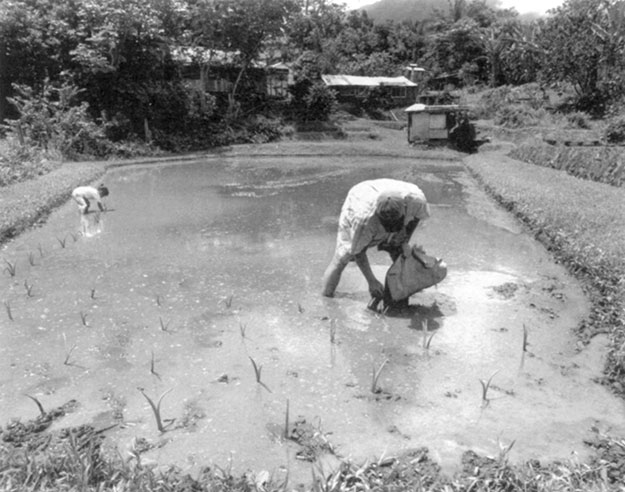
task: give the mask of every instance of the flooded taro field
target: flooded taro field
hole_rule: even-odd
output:
[[[84,234],[76,205],[68,201],[44,223],[3,246],[0,255],[6,268],[0,276],[0,419],[33,419],[40,413],[33,397],[49,410],[75,400],[72,410],[53,424],[55,428],[87,424],[106,430],[107,446],[122,453],[140,452],[146,462],[191,471],[213,464],[239,472],[264,470],[305,482],[315,462],[330,467],[342,458],[362,462],[426,445],[432,458],[450,473],[460,467],[460,455],[468,449],[495,456],[508,446],[510,460],[585,458],[584,440],[592,431],[625,431],[625,405],[593,380],[601,374],[605,341],[599,337],[581,349],[573,331],[589,309],[580,287],[510,216],[491,201],[456,160],[359,157],[342,158],[223,155],[189,161],[119,167],[109,170],[103,180],[111,192],[98,225],[91,215]],[[412,297],[410,308],[396,315],[382,315],[365,309],[369,300],[366,282],[354,264],[347,267],[334,299],[320,296],[320,279],[333,253],[338,215],[346,191],[358,181],[380,177],[403,179],[419,184],[431,204],[432,217],[420,226],[412,240],[448,263],[448,276],[443,282]],[[386,254],[371,250],[369,258],[380,281],[391,261]]]

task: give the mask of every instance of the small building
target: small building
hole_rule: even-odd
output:
[[[466,111],[468,108],[458,105],[428,105],[417,103],[405,109],[408,117],[407,133],[408,143],[438,140],[447,140],[449,137],[449,131],[454,123],[454,114],[459,111]]]
[[[266,94],[270,97],[283,98],[287,97],[289,87],[293,84],[294,80],[293,73],[289,66],[283,63],[276,63],[266,67],[266,73],[265,77],[266,87]]]
[[[336,91],[338,101],[347,101],[366,97],[368,93],[371,89],[378,88],[382,89],[392,100],[397,106],[415,103],[419,85],[402,76],[394,77],[372,77],[345,75],[322,75],[322,80],[326,86]]]
[[[404,68],[404,74],[406,78],[415,83],[419,85],[424,83],[427,78],[427,71],[423,68],[415,64],[410,64]]]

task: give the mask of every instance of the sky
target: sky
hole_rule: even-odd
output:
[[[564,0],[500,0],[500,8],[506,8],[513,7],[521,14],[533,12],[533,13],[544,14],[549,9],[554,8],[563,4]],[[349,9],[358,8],[375,2],[377,0],[338,0],[337,3],[345,3]],[[444,0],[440,1],[444,4]]]

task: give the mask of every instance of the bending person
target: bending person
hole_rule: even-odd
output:
[[[101,183],[97,188],[90,186],[81,186],[74,189],[72,193],[72,197],[77,203],[80,211],[82,215],[88,214],[91,203],[90,201],[94,201],[102,213],[105,209],[101,199],[109,195],[109,190]]]
[[[367,255],[367,249],[377,245],[379,250],[387,251],[394,262],[401,254],[410,255],[409,241],[419,222],[429,217],[429,208],[425,197],[420,188],[411,183],[390,179],[377,179],[362,182],[351,188],[343,204],[339,220],[336,248],[333,259],[326,270],[323,279],[323,295],[329,297],[333,296],[338,285],[343,271],[350,261],[355,261],[366,280],[372,297],[379,299],[384,296],[384,286],[373,274]]]

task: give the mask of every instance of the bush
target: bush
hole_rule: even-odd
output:
[[[566,116],[567,123],[570,128],[588,129],[592,128],[588,120],[588,115],[583,112],[573,112]]]
[[[39,149],[20,144],[13,138],[9,137],[3,141],[2,147],[0,150],[0,187],[27,180],[46,173],[53,169],[55,165],[53,162],[45,158],[44,153]]]
[[[612,143],[625,143],[625,117],[621,117],[615,119],[610,122],[606,128],[605,133],[605,138],[607,142]]]
[[[506,106],[498,111],[495,117],[495,123],[509,128],[518,128],[535,125],[545,116],[545,111],[533,109],[527,106],[518,104],[513,104],[515,105]]]
[[[41,93],[37,93],[30,87],[22,85],[14,85],[17,95],[9,100],[19,112],[19,118],[8,121],[6,127],[8,134],[24,145],[41,149],[47,154],[59,153],[62,158],[69,159],[88,156],[101,157],[106,156],[112,149],[104,134],[104,128],[96,124],[89,115],[87,102],[76,105],[75,101],[81,90],[69,83],[64,83],[59,87],[55,87],[46,82]]]

